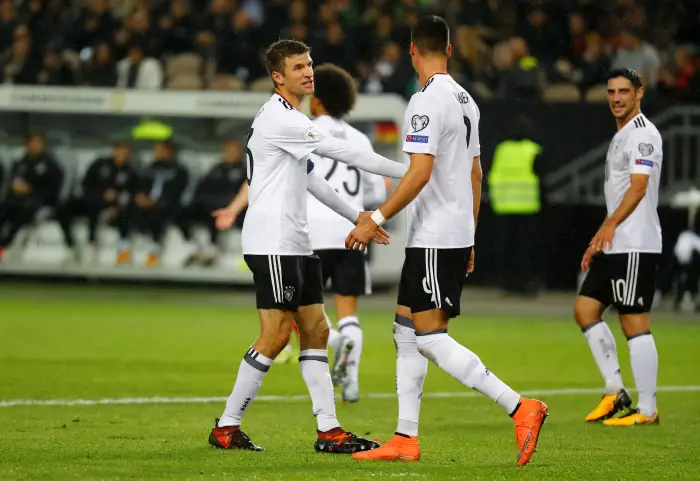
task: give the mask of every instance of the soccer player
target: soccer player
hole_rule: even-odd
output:
[[[332,375],[334,383],[342,388],[342,401],[347,402],[359,401],[359,365],[362,349],[363,337],[357,313],[358,297],[370,293],[370,281],[364,252],[345,249],[344,243],[346,236],[353,228],[352,224],[309,195],[308,202],[308,216],[311,247],[321,260],[324,287],[331,280],[335,295],[335,303],[338,321],[338,330],[330,326],[329,345],[334,351],[335,359]],[[371,142],[366,136],[342,120],[354,106],[356,99],[355,82],[348,72],[337,66],[329,64],[316,68],[314,74],[315,90],[310,103],[311,113],[315,117],[314,124],[333,137],[346,140],[367,150],[372,150]],[[386,199],[384,180],[381,176],[369,174],[349,165],[338,165],[337,161],[317,156],[312,156],[315,168],[325,178],[344,200],[357,209],[362,210],[365,205],[378,205]]]
[[[315,446],[317,452],[350,453],[373,448],[377,444],[342,430],[336,416],[333,386],[328,366],[327,347],[328,327],[324,312],[320,260],[312,253],[307,226],[307,189],[319,200],[352,222],[357,222],[371,213],[361,213],[346,203],[315,169],[309,157],[312,152],[382,175],[399,178],[406,172],[406,167],[362,148],[324,134],[297,108],[304,96],[314,94],[314,81],[310,48],[299,41],[281,40],[271,44],[266,53],[266,67],[275,85],[275,92],[259,111],[249,131],[247,147],[248,194],[249,204],[242,231],[244,259],[253,273],[261,331],[259,337],[246,353],[240,365],[237,378],[223,414],[216,422],[209,437],[210,445],[226,449],[261,450],[240,428],[243,415],[254,399],[273,360],[288,343],[293,323],[297,323],[300,333],[299,367],[309,391],[318,427],[318,436]],[[238,195],[229,207],[214,213],[219,228],[229,227],[237,212]],[[380,230],[373,240],[388,244],[388,235]]]
[[[410,100],[405,116],[405,140],[403,149],[410,160],[410,168],[391,196],[368,218],[363,218],[345,241],[348,248],[356,248],[370,241],[384,222],[408,206],[408,237],[393,332],[397,353],[397,372],[396,379],[399,408],[398,426],[391,442],[377,449],[353,455],[356,459],[419,461],[418,424],[422,391],[429,360],[463,384],[487,396],[499,405],[514,421],[518,447],[517,465],[527,464],[536,448],[541,428],[547,415],[547,405],[537,400],[525,399],[496,377],[473,352],[461,345],[448,334],[448,320],[459,315],[461,292],[466,274],[474,269],[474,237],[480,202],[482,173],[480,164],[479,111],[473,99],[447,72],[447,59],[451,52],[448,24],[441,17],[429,16],[421,19],[412,32],[410,54],[421,88]]]
[[[640,102],[645,93],[639,74],[632,69],[617,69],[608,74],[607,87],[609,105],[619,130],[613,138],[607,153],[604,190],[608,214],[583,256],[581,267],[587,275],[575,304],[575,319],[589,343],[592,353],[605,382],[604,395],[596,408],[585,417],[588,422],[602,421],[607,426],[630,426],[638,424],[655,424],[659,421],[656,403],[658,356],[654,340],[650,330],[650,311],[655,291],[655,279],[662,246],[661,230],[657,210],[662,160],[662,140],[659,131],[640,111]],[[609,305],[615,306],[624,333],[628,341],[632,369],[639,397],[637,408],[632,411],[630,397],[623,384],[613,334],[601,317]]]

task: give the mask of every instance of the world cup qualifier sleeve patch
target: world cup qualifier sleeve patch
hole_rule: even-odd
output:
[[[643,142],[638,145],[638,149],[642,156],[648,156],[650,155],[654,152],[654,148],[652,144],[648,143],[643,143]]]
[[[414,132],[419,132],[425,129],[429,125],[430,121],[429,117],[426,115],[413,115],[411,119],[411,126]]]
[[[429,140],[429,136],[414,135],[410,135],[410,134],[406,136],[406,142],[427,144]]]

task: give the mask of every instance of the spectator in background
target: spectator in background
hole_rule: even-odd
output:
[[[124,19],[123,26],[115,33],[114,44],[115,57],[119,58],[127,55],[129,50],[130,46],[136,43],[140,44],[146,57],[150,57],[159,58],[162,54],[162,38],[161,33],[157,28],[153,28],[151,22],[151,15],[149,10],[143,6],[139,6],[129,16]]]
[[[195,32],[195,45],[203,56],[207,58],[215,57],[216,53],[217,39],[225,38],[230,28],[232,9],[231,0],[212,0],[208,10],[201,15],[196,23]]]
[[[13,33],[18,23],[18,20],[13,2],[9,1],[0,2],[0,53],[9,45],[11,45],[13,38]]]
[[[641,76],[646,93],[648,94],[654,91],[657,85],[659,76],[660,60],[659,56],[655,48],[642,40],[640,34],[634,30],[625,30],[620,37],[620,47],[615,54],[612,60],[611,69],[628,68],[636,70]]]
[[[110,45],[107,43],[98,43],[94,48],[90,50],[90,58],[82,64],[82,80],[84,84],[96,87],[113,87],[117,85],[117,72]]]
[[[673,63],[673,68],[667,68],[660,71],[660,82],[664,91],[666,92],[669,98],[675,101],[682,101],[694,103],[700,102],[700,58],[694,57],[692,47],[688,45],[683,45],[676,48],[674,52]]]
[[[374,67],[373,71],[365,81],[363,90],[372,93],[393,93],[401,95],[408,99],[416,90],[411,88],[415,83],[415,77],[410,60],[406,55],[402,55],[401,49],[398,44],[394,42],[390,42],[384,46],[382,55],[378,60]]]
[[[230,140],[224,144],[223,161],[217,165],[203,178],[198,183],[191,204],[183,208],[183,213],[179,225],[185,238],[193,252],[186,261],[186,265],[200,264],[211,266],[215,260],[215,248],[219,233],[215,225],[212,212],[228,205],[246,181],[246,166],[241,162],[243,154],[243,147],[239,140]],[[192,228],[198,223],[206,226],[209,232],[209,243],[192,246],[193,239]],[[236,220],[236,227],[242,227],[244,216],[240,215]]]
[[[75,72],[64,60],[60,51],[51,49],[47,51],[44,57],[43,65],[37,76],[36,83],[40,85],[55,86],[71,86],[76,84]]]
[[[354,76],[357,74],[357,56],[352,43],[347,40],[342,25],[338,22],[326,24],[325,33],[325,39],[317,43],[313,50],[313,58],[315,64],[320,65],[327,63],[333,63],[341,67]]]
[[[174,221],[179,213],[182,195],[188,183],[189,174],[187,170],[177,162],[175,146],[172,140],[155,142],[154,151],[154,162],[143,172],[140,185],[137,189],[133,201],[122,213],[119,220],[120,228],[125,231],[130,227],[149,234],[152,240],[152,246],[146,261],[146,266],[151,267],[158,265],[162,249],[163,237],[167,224]],[[131,261],[131,251],[128,242],[120,243],[117,259],[117,264],[124,264]]]
[[[32,46],[32,42],[28,28],[24,25],[18,25],[13,34],[13,41],[9,50],[3,55],[2,62],[2,73],[4,82],[18,85],[23,84],[31,84],[35,83],[40,66],[36,59]]]
[[[163,78],[163,71],[159,61],[154,58],[150,58],[145,56],[144,48],[142,44],[137,42],[130,47],[127,57],[121,60],[117,65],[117,86],[121,88],[155,90],[162,88]]]
[[[550,21],[550,17],[544,9],[538,6],[529,11],[524,22],[519,29],[519,36],[523,38],[528,47],[533,57],[536,58],[545,69],[552,65],[556,59],[565,53],[564,42],[564,38],[557,24]]]
[[[508,48],[510,52],[509,68],[502,72],[500,76],[499,91],[500,98],[526,100],[537,100],[541,99],[542,93],[542,73],[537,59],[530,55],[527,43],[523,38],[515,37],[508,40]]]
[[[108,0],[89,0],[86,6],[82,8],[78,17],[75,21],[72,30],[72,48],[77,51],[81,51],[85,48],[93,46],[97,43],[111,41],[117,29],[117,21],[112,17]]]
[[[194,45],[193,39],[194,35],[194,23],[190,13],[190,7],[187,0],[171,0],[168,12],[160,18],[159,23],[160,34],[163,39],[163,49],[165,53],[176,54],[193,51]]]
[[[12,166],[9,177],[11,183],[5,200],[0,205],[0,260],[2,260],[4,249],[10,246],[21,227],[32,222],[40,208],[46,206],[54,206],[58,199],[62,185],[63,173],[61,168],[46,151],[44,137],[37,133],[28,135],[25,155]]]
[[[605,74],[610,70],[610,58],[602,52],[602,41],[598,35],[591,35],[586,43],[586,47],[580,60],[575,66],[578,73],[579,85],[582,94],[592,86],[604,83]]]
[[[120,213],[124,206],[131,202],[138,184],[138,175],[129,160],[131,152],[130,145],[125,142],[117,142],[114,146],[112,155],[108,157],[98,158],[91,164],[82,180],[82,195],[71,199],[58,209],[56,217],[62,229],[67,246],[74,251],[76,259],[92,260],[95,255],[88,255],[84,256],[82,252],[76,250],[76,245],[72,230],[73,221],[77,218],[83,217],[88,220],[89,243],[88,250],[94,250],[98,221],[103,215],[109,223],[118,227],[122,243],[128,239],[128,230],[123,224],[118,225],[117,221]]]
[[[235,75],[245,81],[257,78],[265,75],[262,62],[260,62],[257,54],[259,46],[259,36],[254,28],[253,19],[245,10],[239,8],[231,17],[231,25],[225,36],[219,39],[217,53],[218,57],[217,64],[219,73],[223,73]]]

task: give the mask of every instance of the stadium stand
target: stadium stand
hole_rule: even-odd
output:
[[[445,16],[455,27],[455,50],[449,69],[466,86],[486,98],[521,95],[546,101],[574,101],[599,98],[586,92],[599,86],[602,73],[611,65],[634,63],[661,97],[676,101],[699,102],[700,82],[697,32],[700,28],[700,5],[692,1],[588,0],[473,0],[457,2],[430,0],[239,0],[151,0],[139,3],[128,0],[33,0],[1,3],[0,10],[0,75],[4,83],[24,84],[113,86],[184,89],[239,89],[266,90],[264,69],[260,60],[262,48],[279,37],[295,37],[312,45],[316,64],[331,60],[354,73],[363,92],[390,92],[409,97],[414,86],[406,52],[411,27],[423,13],[434,12]],[[513,85],[513,79],[524,75],[538,87]],[[127,61],[136,47],[143,49],[144,61]],[[543,94],[545,85],[555,85],[555,93]],[[580,94],[563,85],[576,86]],[[165,72],[161,83],[159,72]]]

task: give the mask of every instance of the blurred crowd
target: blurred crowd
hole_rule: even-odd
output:
[[[260,53],[270,42],[285,36],[310,43],[316,65],[331,61],[351,71],[363,92],[389,92],[407,96],[415,91],[415,79],[407,53],[411,28],[423,13],[441,13],[453,26],[453,54],[449,70],[464,86],[480,97],[541,99],[550,100],[601,99],[605,91],[595,90],[608,67],[633,67],[641,73],[651,94],[673,101],[700,102],[700,2],[689,0],[350,0],[42,0],[4,1],[0,5],[0,74],[5,84],[74,85],[151,89],[238,89],[269,90],[272,86],[266,77]]]
[[[49,218],[57,221],[72,258],[77,260],[94,259],[97,246],[97,230],[101,225],[114,227],[119,233],[116,264],[132,263],[132,241],[135,234],[142,234],[150,238],[150,248],[145,262],[147,266],[156,266],[160,261],[167,226],[176,226],[180,231],[189,251],[185,263],[211,266],[216,260],[218,236],[211,213],[228,205],[247,179],[242,145],[237,139],[224,142],[219,163],[198,178],[194,178],[181,158],[176,144],[170,140],[156,141],[153,146],[152,161],[145,166],[133,158],[131,144],[125,140],[114,143],[111,154],[94,159],[81,174],[69,169],[52,155],[41,133],[32,133],[27,137],[25,153],[5,170],[0,163],[0,262],[23,228],[30,228]],[[88,233],[86,241],[77,242],[74,234],[75,222],[81,219],[87,221]],[[195,236],[195,226],[201,226],[207,235]],[[241,228],[244,214],[236,220],[236,226]],[[74,164],[76,159],[65,159]]]

